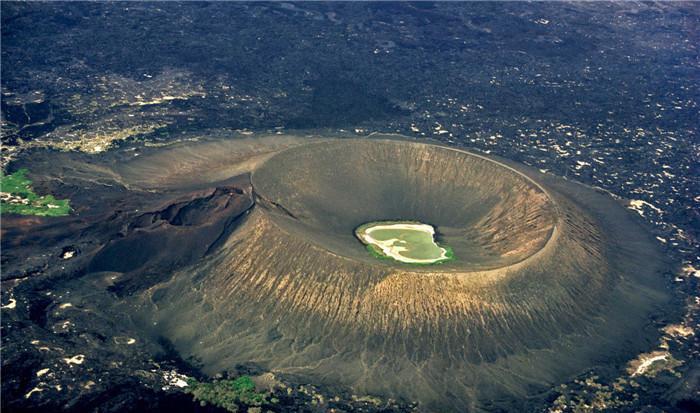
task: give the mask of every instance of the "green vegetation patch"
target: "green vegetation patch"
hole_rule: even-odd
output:
[[[27,169],[21,169],[9,175],[0,172],[0,213],[11,213],[23,215],[48,216],[64,216],[69,214],[71,210],[68,199],[60,200],[55,199],[52,195],[48,195],[38,196],[31,188],[31,180],[26,177]]]
[[[393,259],[383,253],[380,248],[372,244],[366,244],[366,248],[368,251],[374,258],[386,260],[391,260]]]
[[[188,380],[188,387],[185,388],[186,392],[192,394],[195,400],[200,402],[203,407],[208,404],[225,409],[231,412],[238,412],[241,407],[253,407],[276,403],[277,399],[273,398],[267,393],[256,391],[254,381],[248,376],[242,376],[235,379],[227,379],[215,380],[211,382],[199,382],[194,379]]]

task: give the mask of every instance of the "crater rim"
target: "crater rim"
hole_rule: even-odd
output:
[[[261,180],[256,178],[272,164],[289,153],[307,150],[322,146],[338,144],[368,144],[372,143],[402,145],[449,151],[485,162],[517,178],[544,196],[547,206],[551,208],[551,216],[552,224],[545,241],[537,248],[530,250],[528,254],[516,261],[479,268],[468,268],[452,265],[452,262],[429,265],[415,265],[392,260],[379,260],[368,254],[363,258],[337,251],[324,245],[313,237],[305,237],[304,241],[337,258],[400,270],[404,273],[465,274],[479,273],[485,274],[502,274],[508,270],[517,270],[531,262],[556,245],[556,241],[560,237],[562,217],[560,208],[555,199],[545,187],[527,174],[508,164],[488,156],[436,142],[419,142],[407,137],[383,136],[384,137],[348,138],[327,138],[323,140],[310,142],[284,149],[272,155],[251,172],[250,178],[256,204],[262,204],[264,210],[263,214],[270,217],[270,221],[276,228],[293,237],[300,236],[287,224],[294,219],[293,215],[283,204],[272,200],[266,192],[259,189]],[[416,221],[433,226],[437,231],[440,226],[428,220],[402,216],[377,219],[365,221]],[[348,234],[361,246],[365,246],[355,238],[354,230]],[[354,228],[362,224],[358,223]]]

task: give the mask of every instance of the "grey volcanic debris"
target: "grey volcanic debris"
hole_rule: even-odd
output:
[[[216,3],[49,3],[1,2],[1,108],[0,400],[2,412],[92,411],[261,412],[693,412],[700,409],[699,336],[700,232],[697,125],[697,37],[700,15],[693,3]],[[397,262],[372,251],[357,238],[356,229],[373,222],[413,222],[434,229],[434,243],[450,248],[451,259],[431,266]]]

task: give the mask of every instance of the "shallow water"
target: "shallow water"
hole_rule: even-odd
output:
[[[448,258],[446,254],[447,250],[436,244],[434,238],[435,231],[431,226],[411,221],[403,223],[399,222],[371,223],[362,225],[354,232],[361,240],[369,246],[377,247],[384,257],[407,263],[431,264],[443,261]]]

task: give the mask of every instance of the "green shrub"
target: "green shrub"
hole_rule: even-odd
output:
[[[193,395],[194,399],[204,405],[209,404],[226,409],[231,412],[238,412],[240,406],[260,406],[266,403],[274,402],[274,400],[268,399],[268,394],[256,391],[254,381],[248,376],[242,376],[235,379],[231,379],[215,380],[211,382],[199,382],[193,379],[189,379],[186,391]]]

